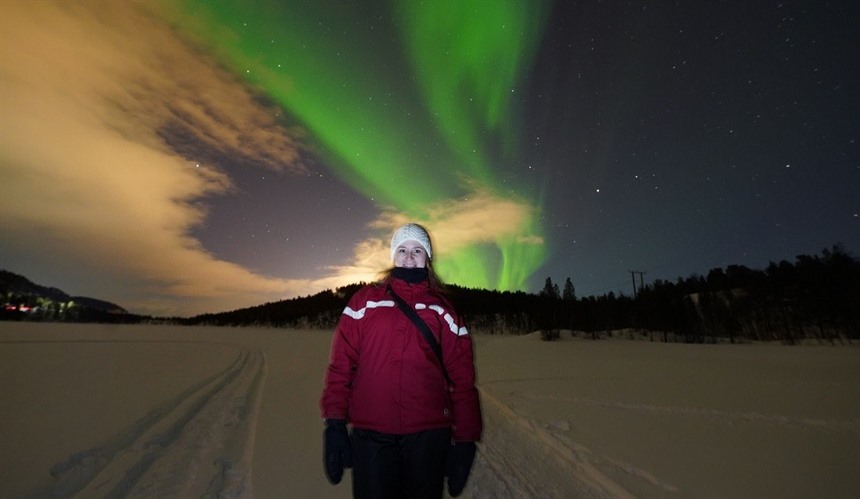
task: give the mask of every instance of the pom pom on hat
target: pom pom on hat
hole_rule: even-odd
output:
[[[397,247],[406,241],[412,240],[418,242],[426,251],[428,259],[432,257],[432,250],[429,236],[426,230],[420,225],[412,223],[407,223],[396,230],[392,237],[390,246],[391,258],[393,261]]]

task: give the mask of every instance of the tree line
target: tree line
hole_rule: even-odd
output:
[[[540,331],[543,339],[556,339],[562,330],[574,330],[594,339],[615,331],[626,330],[661,341],[707,342],[722,341],[779,341],[790,344],[808,337],[832,342],[860,339],[860,262],[837,244],[816,256],[799,255],[794,262],[771,263],[765,270],[754,270],[738,264],[713,269],[705,276],[695,275],[672,282],[659,279],[645,285],[632,297],[611,292],[603,295],[577,298],[572,280],[568,277],[561,288],[548,276],[540,293],[475,289],[452,285],[446,286],[450,299],[466,319],[470,329],[491,334],[521,334]],[[334,327],[348,299],[364,283],[360,283],[308,296],[219,314],[207,314],[177,321],[186,324],[196,324],[330,329]]]
[[[551,322],[538,328],[551,339],[551,330],[572,329],[590,333],[595,338],[600,331],[634,330],[653,338],[656,333],[662,341],[707,342],[722,341],[779,341],[789,344],[810,338],[832,342],[860,339],[860,262],[837,245],[816,256],[800,255],[793,264],[784,260],[777,263],[772,262],[763,270],[753,270],[741,265],[713,269],[705,276],[695,275],[672,282],[657,280],[641,288],[635,297],[617,296],[613,293],[581,299],[560,295],[549,278],[542,294],[553,313],[542,318]]]

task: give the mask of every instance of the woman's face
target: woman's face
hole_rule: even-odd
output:
[[[423,268],[426,266],[427,258],[426,252],[421,244],[416,241],[409,240],[404,242],[396,248],[394,256],[394,263],[395,267],[412,268]]]

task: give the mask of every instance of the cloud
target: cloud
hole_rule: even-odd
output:
[[[3,180],[0,207],[3,238],[0,265],[53,284],[53,272],[87,281],[69,292],[112,299],[138,313],[184,314],[237,308],[301,293],[310,283],[261,276],[230,262],[219,260],[187,234],[207,217],[202,197],[230,193],[232,180],[212,161],[219,157],[289,173],[303,173],[302,146],[281,124],[277,109],[267,105],[245,85],[175,35],[166,24],[136,2],[3,2],[0,8],[0,174]]]
[[[486,189],[478,189],[458,199],[446,199],[423,209],[428,215],[419,220],[413,219],[404,214],[390,211],[383,214],[371,224],[374,228],[392,231],[401,224],[412,221],[416,221],[426,226],[431,232],[434,245],[438,246],[440,256],[472,245],[495,242],[507,239],[513,239],[526,244],[543,244],[543,237],[531,234],[522,234],[528,230],[527,224],[534,218],[536,208],[528,202],[513,196],[503,196]]]
[[[329,267],[335,274],[329,279],[330,287],[361,281],[371,281],[383,270],[391,265],[389,239],[396,228],[407,222],[416,222],[426,227],[431,235],[434,248],[434,259],[444,260],[446,256],[465,248],[476,245],[511,240],[523,245],[544,245],[543,237],[528,233],[528,222],[533,220],[536,208],[525,201],[514,197],[498,195],[488,190],[479,190],[459,199],[447,199],[420,210],[427,213],[426,217],[414,218],[392,209],[384,210],[368,227],[378,234],[360,242],[354,247],[353,260],[347,265]]]

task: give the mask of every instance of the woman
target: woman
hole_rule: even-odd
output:
[[[442,498],[446,475],[449,494],[456,497],[463,491],[483,428],[475,380],[472,343],[462,320],[442,293],[442,284],[431,267],[432,250],[428,232],[417,224],[405,224],[394,232],[390,246],[394,267],[388,270],[380,282],[364,286],[352,296],[340,319],[334,335],[320,404],[326,427],[324,433],[324,462],[327,477],[332,484],[340,483],[344,468],[353,467],[353,495],[357,498]],[[440,347],[441,357],[421,331],[420,321],[426,323],[433,341]],[[398,303],[399,297],[421,320],[414,323]],[[347,423],[353,428],[350,436]]]

